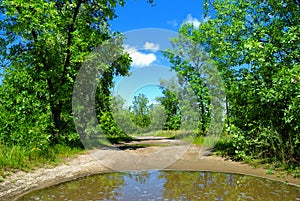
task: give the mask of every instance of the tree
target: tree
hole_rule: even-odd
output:
[[[130,134],[135,133],[137,129],[136,126],[131,120],[131,113],[129,109],[130,108],[125,107],[125,101],[121,96],[117,96],[112,98],[112,110],[113,118],[118,126],[122,131],[123,132],[129,135]]]
[[[150,105],[150,120],[151,124],[149,126],[149,132],[162,131],[160,130],[164,129],[165,122],[167,122],[167,116],[165,111],[165,107],[161,104]]]
[[[178,98],[175,93],[170,90],[170,89],[162,87],[162,92],[163,96],[162,97],[158,97],[157,99],[161,104],[164,108],[166,113],[166,121],[164,127],[164,129],[169,130],[177,130],[180,128],[181,124],[181,117],[180,113],[179,102]]]
[[[130,106],[130,110],[132,114],[132,119],[135,124],[140,127],[143,128],[147,127],[151,122],[150,121],[149,108],[149,104],[148,106],[149,101],[145,94],[141,93],[137,95],[139,96],[134,96],[132,104],[132,106]]]
[[[241,153],[242,156],[247,155],[254,157],[266,157],[279,159],[283,164],[292,163],[300,165],[299,117],[300,65],[300,33],[299,29],[300,1],[266,1],[262,2],[252,1],[237,1],[227,0],[225,1],[210,1],[210,7],[214,10],[210,19],[198,27],[183,26],[180,31],[190,38],[198,38],[199,42],[217,63],[226,86],[230,119],[232,126],[236,126],[240,131],[235,139],[236,147],[236,153]]]
[[[7,135],[14,139],[18,139],[13,133],[17,134],[21,128],[26,127],[21,133],[45,133],[52,134],[44,139],[52,139],[53,142],[63,138],[68,138],[67,133],[75,132],[74,128],[71,102],[74,82],[81,65],[92,51],[106,40],[115,37],[109,30],[108,20],[115,17],[114,9],[118,4],[124,6],[124,1],[115,0],[103,1],[85,1],[81,0],[71,1],[47,1],[41,0],[24,2],[19,0],[1,0],[0,5],[0,12],[6,17],[0,21],[1,30],[4,34],[0,38],[1,52],[0,57],[6,61],[1,64],[5,69],[5,77],[0,90],[7,95],[1,97],[1,111],[7,111],[8,117],[0,120],[2,125],[7,125],[1,128],[1,135]],[[102,93],[107,97],[107,92],[112,82],[112,78],[114,74],[126,75],[130,62],[128,55],[124,53],[124,57],[119,60],[106,69],[100,82]],[[22,79],[14,79],[15,76]]]
[[[179,82],[183,88],[187,86],[183,86],[188,84],[193,91],[197,99],[198,108],[200,112],[199,121],[199,130],[202,135],[205,135],[209,126],[211,109],[210,108],[210,95],[206,80],[210,76],[206,71],[208,64],[209,58],[202,49],[201,45],[199,43],[197,38],[186,37],[186,36],[182,29],[180,29],[178,37],[171,40],[172,50],[167,50],[163,53],[169,60],[171,64],[171,68],[175,70],[178,74]]]

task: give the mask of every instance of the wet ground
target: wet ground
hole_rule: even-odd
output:
[[[99,149],[92,150],[75,158],[66,159],[64,163],[52,168],[40,168],[32,172],[18,172],[5,179],[5,181],[0,183],[0,200],[13,200],[20,195],[30,191],[47,187],[63,182],[72,180],[84,176],[97,174],[103,172],[127,171],[132,170],[147,170],[151,169],[160,170],[191,170],[236,173],[252,175],[287,182],[300,186],[300,180],[291,176],[277,174],[276,171],[273,175],[266,174],[267,170],[262,168],[254,168],[246,164],[232,161],[228,159],[217,156],[211,155],[211,149],[185,143],[179,140],[160,137],[141,137],[129,143],[124,143]]]

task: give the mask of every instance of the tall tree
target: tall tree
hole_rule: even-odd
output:
[[[166,113],[166,122],[164,128],[164,129],[169,130],[177,130],[180,128],[181,122],[181,118],[179,104],[178,98],[172,91],[167,88],[163,88],[162,91],[163,96],[158,98],[158,101],[160,101],[161,105],[164,106]]]
[[[53,1],[38,0],[34,1],[6,0],[0,1],[0,11],[5,17],[0,19],[1,34],[1,57],[5,60],[2,64],[5,69],[5,76],[1,90],[9,94],[1,100],[4,106],[3,110],[8,110],[10,117],[6,118],[0,123],[12,129],[9,135],[14,131],[18,130],[14,123],[15,120],[21,121],[34,113],[37,116],[40,111],[48,122],[45,126],[40,128],[45,132],[53,134],[50,138],[55,139],[59,138],[59,134],[67,133],[74,130],[71,106],[72,92],[74,81],[81,65],[92,51],[106,40],[113,37],[109,29],[108,20],[115,18],[114,8],[118,5],[124,6],[124,1],[120,0],[94,1],[86,0],[81,0],[67,1],[63,0]],[[111,79],[114,74],[118,74],[125,75],[128,70],[130,61],[128,55],[124,55],[122,62],[112,64],[105,72],[101,80],[102,92],[107,90],[111,85]],[[33,122],[28,122],[30,128],[33,124],[38,125],[42,120],[37,117],[32,119]],[[15,76],[23,78],[21,79],[14,79]],[[33,129],[29,128],[27,130],[33,132]],[[35,130],[37,135],[41,131]],[[33,111],[28,109],[33,107]]]
[[[132,113],[132,119],[134,123],[142,128],[144,128],[148,126],[151,122],[150,121],[150,109],[149,104],[148,106],[149,101],[145,94],[141,93],[136,96],[134,96],[132,104],[132,106],[130,106],[130,110]]]
[[[229,0],[221,1],[210,1],[210,7],[214,10],[211,14],[211,19],[195,28],[182,27],[182,31],[190,38],[199,38],[199,42],[218,64],[219,69],[222,73],[226,88],[230,114],[232,124],[238,127],[242,132],[238,139],[244,139],[236,145],[236,153],[251,155],[255,157],[262,156],[280,159],[284,163],[289,162],[300,164],[299,122],[300,94],[300,67],[300,21],[300,1],[290,1],[237,1]]]
[[[176,81],[173,79],[169,80],[165,80],[161,79],[160,82],[161,86],[166,86],[164,87],[160,87],[163,96],[159,97],[157,97],[157,101],[163,106],[166,114],[166,120],[164,125],[164,129],[167,130],[176,130],[180,129],[181,123],[181,116],[180,112],[179,95],[178,88]]]
[[[199,130],[202,135],[205,135],[209,126],[210,118],[210,96],[208,87],[205,79],[208,75],[206,71],[209,59],[199,43],[197,38],[186,37],[183,29],[179,31],[179,37],[171,40],[172,50],[168,50],[163,53],[169,60],[171,64],[171,68],[175,70],[178,74],[179,82],[184,89],[185,85],[189,85],[197,98],[197,102],[198,108],[200,112],[199,121]]]
[[[151,124],[149,126],[149,132],[162,131],[160,130],[164,129],[164,123],[167,122],[167,116],[165,112],[165,107],[161,104],[157,104],[153,105],[153,103],[150,107],[150,120]]]

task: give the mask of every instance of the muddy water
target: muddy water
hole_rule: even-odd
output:
[[[180,171],[147,171],[143,172],[108,173],[82,178],[41,190],[33,192],[18,200],[25,201],[39,200],[46,201],[71,201],[104,200],[126,200],[130,201],[137,200],[203,200],[226,200],[230,201],[235,200],[254,200],[279,201],[300,200],[300,188],[288,185],[284,183],[256,177],[225,173]]]

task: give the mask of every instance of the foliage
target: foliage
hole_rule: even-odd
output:
[[[149,110],[147,116],[146,114],[148,122],[150,120],[151,123],[145,127],[142,127],[138,125],[133,121],[134,117],[134,115],[132,111],[132,107],[127,107],[124,105],[125,101],[119,96],[112,98],[112,111],[114,119],[118,126],[122,131],[123,132],[129,135],[135,134],[139,134],[151,133],[162,130],[163,129],[166,118],[165,110],[163,106],[159,104],[157,105],[146,105],[146,109]]]
[[[161,104],[164,108],[166,113],[166,121],[164,127],[165,130],[177,130],[180,128],[181,122],[181,118],[179,105],[179,101],[177,96],[168,88],[161,87],[163,88],[161,88],[163,96],[162,97],[158,97],[157,99]]]
[[[300,164],[299,145],[299,111],[300,107],[299,102],[300,84],[299,80],[300,54],[300,33],[299,29],[300,5],[299,1],[267,1],[263,2],[251,1],[234,1],[230,0],[222,1],[211,1],[210,7],[214,10],[210,19],[196,28],[185,26],[181,28],[192,38],[199,38],[199,42],[217,63],[225,84],[229,110],[228,112],[230,123],[240,131],[232,131],[231,142],[238,158],[250,157],[255,158],[266,158],[279,161],[284,165],[289,164]]]
[[[101,132],[105,134],[106,134],[107,139],[111,142],[114,143],[131,139],[129,136],[124,133],[116,123],[111,112],[105,112],[101,114],[100,119],[100,124]]]
[[[110,32],[107,21],[115,17],[114,9],[118,5],[124,6],[124,1],[120,0],[98,1],[48,1],[40,0],[36,1],[2,0],[0,4],[0,13],[6,16],[0,20],[1,33],[0,46],[0,56],[3,61],[1,65],[5,70],[3,83],[1,87],[1,99],[0,140],[8,144],[13,144],[46,150],[50,145],[59,142],[74,146],[80,146],[79,137],[75,130],[72,112],[72,95],[75,79],[82,64],[93,51],[106,40],[116,36]],[[130,60],[128,54],[125,54],[107,68],[100,80],[98,98],[104,103],[109,95],[108,91],[112,84],[113,74],[125,75],[129,69]],[[106,105],[97,107],[106,115],[102,118],[111,122],[106,114],[109,110],[109,100]]]
[[[136,96],[133,97],[133,101],[132,104],[129,109],[131,112],[132,117],[131,117],[133,122],[138,126],[142,128],[148,127],[151,122],[150,121],[150,114],[149,101],[145,94],[141,93]]]
[[[24,70],[14,71],[11,74],[7,75],[0,88],[0,112],[1,110],[0,117],[0,142],[7,144],[17,144],[21,146],[36,147],[34,148],[45,149],[49,146],[51,136],[49,132],[51,126],[50,113],[50,109],[42,104],[42,100],[36,97],[43,93],[43,87],[40,85],[35,85],[35,94],[32,93],[33,89],[32,88],[32,77]]]
[[[125,107],[125,100],[120,96],[115,96],[117,97],[112,97],[112,110],[113,118],[118,126],[123,132],[127,134],[131,134],[136,132],[136,127],[133,122],[132,122],[130,117],[131,115],[130,111],[129,109]]]
[[[99,121],[102,132],[112,142],[120,141],[129,139],[125,132],[123,132],[117,124],[113,117],[111,105],[112,105],[112,99],[110,90],[113,85],[113,81],[114,75],[124,76],[128,75],[129,68],[131,61],[128,54],[124,54],[119,58],[112,64],[110,68],[103,73],[97,88],[96,93],[96,105],[95,103],[96,110],[96,114]]]
[[[189,85],[195,95],[198,109],[200,111],[199,118],[199,126],[198,124],[199,134],[206,135],[209,125],[211,112],[210,103],[211,102],[209,90],[204,78],[207,76],[207,72],[205,70],[209,64],[208,62],[209,58],[202,49],[196,37],[192,38],[186,36],[184,29],[179,30],[179,34],[178,38],[171,39],[173,49],[164,51],[164,54],[169,60],[171,64],[171,68],[175,70],[178,74],[179,82],[183,90],[187,90],[185,85]]]
[[[161,104],[157,104],[155,105],[151,105],[150,110],[150,120],[151,124],[150,124],[148,129],[151,133],[152,132],[160,131],[165,128],[165,124],[166,125],[168,121],[167,120],[167,116],[165,106]]]
[[[300,33],[299,29],[300,5],[299,1],[266,1],[262,2],[252,1],[215,0],[203,2],[206,10],[205,19],[198,27],[186,23],[179,29],[179,37],[171,41],[175,49],[164,52],[169,59],[173,68],[179,75],[180,81],[184,80],[191,85],[199,103],[200,114],[200,129],[204,132],[208,126],[210,111],[209,106],[212,100],[201,70],[201,64],[205,64],[208,56],[214,60],[222,77],[226,91],[227,123],[227,129],[229,138],[221,140],[216,146],[222,147],[239,159],[258,159],[265,158],[270,161],[279,161],[285,166],[300,164],[299,124],[300,96],[300,65],[299,61],[300,51]]]
[[[121,53],[118,52],[118,54],[120,54],[120,57],[115,60],[117,61],[113,61],[110,67],[101,74],[101,78],[99,81],[98,86],[96,92],[96,111],[98,119],[102,118],[101,117],[101,114],[104,113],[111,112],[112,99],[111,94],[111,90],[110,90],[113,86],[114,84],[113,79],[115,75],[123,76],[127,76],[129,72],[130,62],[131,64],[131,59],[128,54]],[[117,54],[117,52],[116,48],[115,47],[114,50]],[[108,135],[114,133],[107,133]],[[122,44],[118,44],[116,45],[120,45]],[[109,54],[109,52],[106,53]],[[110,50],[105,50],[108,51]]]
[[[0,176],[5,177],[9,174],[9,170],[13,170],[18,169],[26,171],[30,170],[37,166],[42,166],[47,163],[54,165],[62,159],[67,157],[71,157],[83,151],[79,148],[70,148],[69,146],[60,144],[50,147],[46,150],[37,148],[33,148],[29,149],[29,148],[25,146],[15,145],[11,145],[9,146],[0,144]]]

